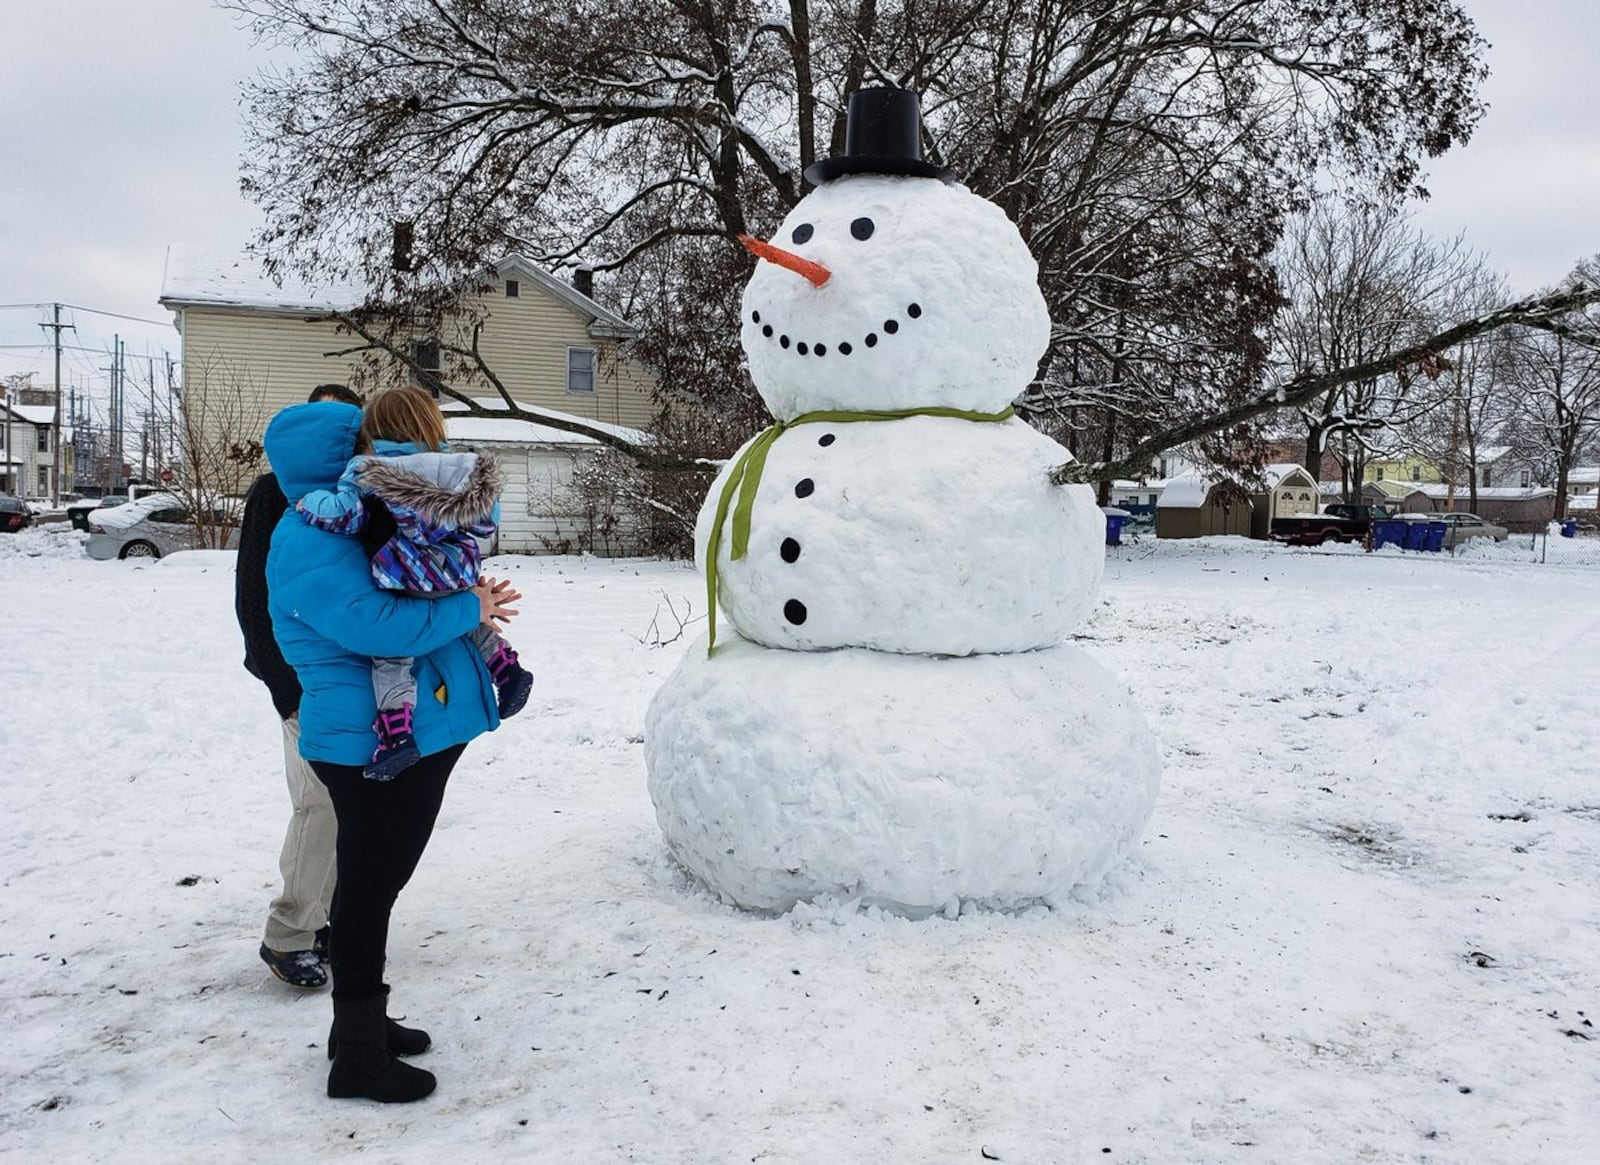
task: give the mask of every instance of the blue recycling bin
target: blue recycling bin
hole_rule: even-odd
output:
[[[1129,519],[1127,515],[1106,514],[1106,546],[1121,546],[1120,538],[1123,526]]]
[[[1406,524],[1404,535],[1403,549],[1420,552],[1426,545],[1428,523],[1414,521]]]
[[[1375,521],[1371,526],[1372,546],[1375,550],[1389,544],[1403,545],[1405,523],[1392,519]]]
[[[1422,524],[1424,528],[1423,550],[1431,552],[1441,552],[1444,548],[1448,527],[1444,522],[1431,522]]]
[[[1576,536],[1577,524],[1576,520],[1569,519],[1562,522],[1561,526],[1560,535],[1565,538],[1573,538]]]

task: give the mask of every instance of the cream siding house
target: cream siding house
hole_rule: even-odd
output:
[[[275,286],[238,265],[221,267],[175,248],[170,252],[160,303],[172,311],[183,342],[183,407],[190,422],[212,433],[226,429],[235,441],[259,440],[269,418],[285,406],[304,401],[313,387],[321,383],[373,384],[370,353],[351,351],[363,342],[326,317],[329,312],[361,301],[354,288],[315,292]],[[626,321],[519,255],[497,262],[488,288],[471,295],[468,316],[481,323],[479,351],[519,405],[589,423],[630,440],[641,440],[655,413],[650,374],[623,355],[619,346],[637,333]],[[628,550],[627,539],[585,540],[568,537],[575,519],[571,489],[560,488],[601,446],[588,438],[514,420],[460,418],[450,420],[452,439],[463,447],[493,449],[506,476],[500,550],[537,553],[563,549]],[[437,337],[419,335],[413,339],[413,356],[421,365],[437,367]],[[409,380],[411,374],[400,361],[385,357],[377,379]],[[491,405],[498,402],[481,383],[457,385],[447,366],[443,379]],[[470,325],[457,324],[445,344],[470,348]],[[613,531],[632,527],[628,515],[614,515]]]

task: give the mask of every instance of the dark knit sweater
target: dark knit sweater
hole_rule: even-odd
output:
[[[272,533],[289,504],[273,473],[259,476],[247,495],[240,528],[236,574],[235,610],[245,645],[244,668],[266,685],[279,716],[286,719],[297,714],[302,690],[295,672],[285,661],[274,637],[267,601],[266,564]]]

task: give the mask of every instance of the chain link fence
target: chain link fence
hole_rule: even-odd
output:
[[[1582,527],[1570,523],[1551,523],[1546,530],[1529,535],[1512,535],[1511,540],[1526,543],[1532,561],[1543,564],[1600,567],[1600,529],[1591,526]]]

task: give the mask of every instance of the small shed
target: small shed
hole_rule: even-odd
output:
[[[1215,535],[1250,536],[1252,516],[1251,498],[1236,482],[1225,479],[1214,480],[1197,475],[1184,475],[1168,479],[1156,504],[1156,535],[1162,538],[1188,538]]]
[[[1265,467],[1262,473],[1262,489],[1250,495],[1252,510],[1250,536],[1265,539],[1270,535],[1271,521],[1276,518],[1317,514],[1320,498],[1318,484],[1304,468],[1295,463],[1279,463]]]
[[[641,553],[643,522],[637,511],[595,474],[595,459],[606,447],[586,436],[520,419],[460,415],[458,406],[444,404],[447,434],[454,449],[491,453],[499,463],[503,477],[500,525],[494,548],[495,552],[534,554],[592,553],[601,556],[632,555]],[[637,445],[649,444],[651,437],[637,429],[564,413],[538,405],[525,406],[558,420],[577,421]],[[478,402],[492,409],[500,403],[489,397]]]

